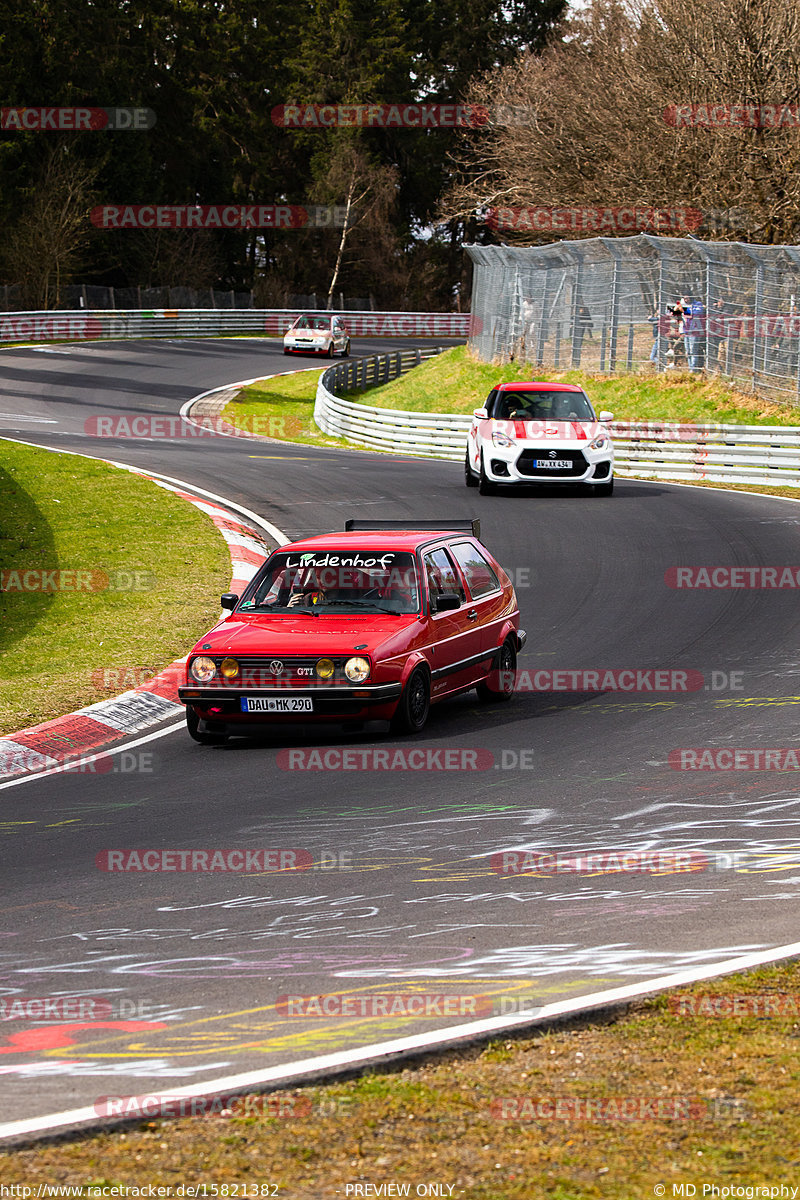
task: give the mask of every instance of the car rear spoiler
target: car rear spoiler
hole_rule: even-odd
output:
[[[398,520],[360,519],[348,519],[345,524],[345,532],[374,531],[449,531],[467,533],[480,540],[481,534],[480,518],[453,520],[418,520],[414,519]]]

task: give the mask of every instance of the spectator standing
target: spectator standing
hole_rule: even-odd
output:
[[[690,371],[696,372],[701,370],[704,364],[703,339],[705,320],[705,307],[701,299],[692,300],[686,295],[681,302],[684,309],[684,345]]]

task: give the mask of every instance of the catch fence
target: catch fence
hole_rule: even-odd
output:
[[[718,373],[742,388],[778,401],[800,405],[800,247],[752,245],[640,234],[632,237],[582,239],[529,247],[466,246],[474,265],[471,348],[483,359],[568,370],[576,367],[599,373],[640,370],[666,371],[685,369]],[[691,302],[687,313],[672,312],[685,299]]]

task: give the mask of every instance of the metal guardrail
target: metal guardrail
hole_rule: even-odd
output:
[[[211,337],[227,334],[282,335],[304,310],[262,309],[155,309],[142,310],[53,311],[0,313],[0,342],[38,342],[106,339]],[[345,312],[335,310],[330,314],[341,316],[351,336],[400,337],[467,337],[471,327],[469,313]]]
[[[615,447],[617,475],[665,479],[800,486],[800,426],[755,426],[720,424],[688,424],[644,422],[613,422],[610,427]],[[388,382],[441,350],[389,354],[339,363],[321,374],[317,389],[314,420],[323,432],[378,449],[411,453],[422,456],[462,462],[472,417],[466,414],[435,414],[386,409],[342,399],[334,390],[351,391]]]
[[[453,458],[463,457],[471,417],[467,415],[419,413],[367,406],[343,399],[333,391],[356,391],[385,383],[411,369],[422,361],[442,352],[442,346],[428,351],[397,352],[358,360],[343,361],[323,372],[318,381],[314,415],[314,420],[322,431],[332,436],[343,437],[373,448],[416,453],[426,457]]]

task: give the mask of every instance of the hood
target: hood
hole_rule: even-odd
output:
[[[323,654],[327,656],[374,653],[378,647],[417,624],[417,618],[414,614],[392,615],[370,614],[354,618],[352,614],[333,616],[303,616],[236,613],[216,626],[192,648],[191,655],[202,654],[259,655],[278,656]]]

